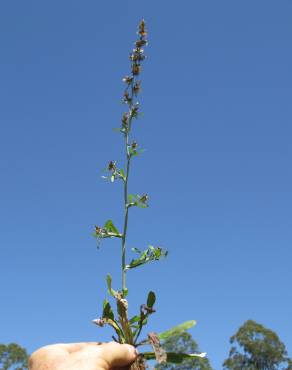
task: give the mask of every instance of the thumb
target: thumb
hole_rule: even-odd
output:
[[[127,344],[121,344],[114,342],[108,342],[110,343],[105,343],[99,346],[100,357],[106,362],[110,369],[113,367],[120,367],[132,364],[137,357],[137,353],[136,348],[132,346]]]

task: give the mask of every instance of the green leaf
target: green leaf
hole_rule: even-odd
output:
[[[125,182],[126,177],[125,179],[125,174],[123,169],[120,169],[119,172],[120,175]]]
[[[202,358],[206,356],[206,353],[190,354],[180,353],[170,352],[166,352],[167,356],[167,363],[180,363],[185,360],[187,359],[191,359],[199,357]],[[146,353],[142,353],[143,357],[147,360],[152,360],[156,358],[154,352],[144,352]]]
[[[109,319],[114,320],[114,314],[109,302],[105,298],[103,305],[103,310],[102,317],[105,318]]]
[[[156,300],[156,297],[154,292],[150,291],[148,295],[147,302],[147,306],[151,308],[152,308]]]
[[[107,220],[104,226],[104,229],[108,232],[114,233],[115,234],[119,234],[119,231],[118,230],[113,223],[112,220],[108,220],[108,222]]]
[[[112,281],[111,277],[108,273],[106,278],[107,282],[107,285],[109,294],[114,297],[116,298],[118,294],[118,292],[112,289],[112,285],[111,287]]]
[[[168,330],[159,334],[158,335],[158,336],[160,340],[164,340],[168,338],[173,336],[178,335],[196,325],[196,321],[194,320],[189,320],[191,321],[187,321]]]
[[[140,316],[139,316],[135,315],[137,316],[132,317],[129,321],[130,324],[133,324],[140,321]]]
[[[129,265],[126,265],[125,270],[132,269],[150,262],[161,259],[162,258],[167,256],[168,252],[163,250],[159,247],[156,248],[150,245],[145,251],[141,252],[139,258],[135,259],[132,260]]]
[[[118,337],[121,342],[121,343],[125,343],[125,336],[123,332],[123,331],[115,320],[109,319],[105,319],[105,323],[111,326],[115,331],[118,336]]]
[[[128,197],[128,205],[129,207],[134,206],[136,206],[140,208],[147,208],[148,206],[148,195],[146,194],[142,195],[136,194],[129,194]]]

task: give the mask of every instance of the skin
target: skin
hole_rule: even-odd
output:
[[[117,369],[123,370],[129,369],[129,365],[133,363],[137,357],[137,353],[134,347],[126,344],[119,344],[115,342],[111,342],[109,343],[84,343],[62,344],[49,345],[39,349],[32,354],[29,360],[29,369],[32,370],[110,370]]]

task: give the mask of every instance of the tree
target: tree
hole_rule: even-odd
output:
[[[28,369],[28,355],[25,349],[15,343],[12,343],[7,345],[3,344],[0,344],[0,369],[3,370],[21,370]]]
[[[162,346],[167,352],[186,353],[193,353],[198,352],[198,345],[189,333],[185,332],[183,333],[169,338],[165,340]],[[202,358],[196,357],[198,358],[188,359],[184,360],[182,363],[176,364],[171,364],[171,363],[156,365],[154,369],[161,370],[188,370],[192,369],[197,370],[212,370],[208,358]]]
[[[276,333],[269,329],[268,329],[252,320],[248,320],[240,327],[236,334],[229,339],[232,346],[229,354],[229,358],[223,363],[224,369],[233,370],[287,370],[291,369],[291,360],[288,359],[285,345],[280,340]]]

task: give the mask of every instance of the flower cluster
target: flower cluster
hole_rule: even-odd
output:
[[[131,74],[129,77],[128,75],[123,78],[123,81],[126,85],[123,95],[123,103],[127,104],[129,108],[128,112],[123,113],[122,120],[122,126],[120,131],[126,135],[130,132],[132,119],[138,117],[139,103],[134,101],[137,96],[141,90],[141,81],[137,79],[141,72],[141,64],[145,58],[144,51],[143,47],[147,45],[147,41],[146,39],[147,33],[145,27],[145,23],[143,19],[139,26],[138,31],[139,39],[135,42],[135,46],[131,53],[129,57],[131,62]]]

